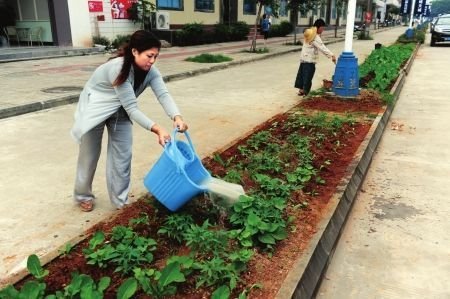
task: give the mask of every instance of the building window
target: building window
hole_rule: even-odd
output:
[[[47,0],[17,0],[12,3],[14,6],[17,13],[17,20],[22,21],[47,21],[50,19],[49,16],[48,5]]]
[[[281,0],[280,3],[279,16],[287,16],[287,0]]]
[[[246,15],[256,15],[256,3],[252,0],[244,0],[243,5],[243,14]]]
[[[214,0],[195,0],[195,10],[198,11],[205,11],[214,12]]]
[[[157,9],[167,9],[182,10],[183,8],[183,0],[157,0],[156,6],[157,4]]]

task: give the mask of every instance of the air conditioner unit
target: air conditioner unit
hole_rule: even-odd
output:
[[[162,11],[156,13],[156,29],[161,30],[168,30],[170,29],[170,25],[169,12]]]

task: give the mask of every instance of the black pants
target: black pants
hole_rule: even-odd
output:
[[[310,92],[312,84],[312,80],[315,72],[315,63],[312,63],[302,62],[299,67],[295,82],[295,87],[303,90],[306,96],[309,92]]]

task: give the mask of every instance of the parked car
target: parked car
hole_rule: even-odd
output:
[[[450,14],[446,14],[438,17],[431,27],[431,39],[430,46],[435,46],[437,42],[450,42]]]

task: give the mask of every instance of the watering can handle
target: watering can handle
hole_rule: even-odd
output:
[[[174,154],[175,163],[177,166],[179,172],[184,171],[183,167],[181,165],[180,157],[181,153],[177,147],[175,141],[176,141],[175,137],[177,132],[179,132],[177,127],[176,127],[172,133],[171,140],[170,144],[169,144],[164,147],[170,146],[174,146],[173,152]],[[196,155],[195,149],[193,145],[192,141],[188,132],[186,130],[184,133],[186,137],[194,155]]]
[[[196,152],[193,144],[189,134],[187,131],[182,132],[184,133],[189,144],[194,154],[195,156],[196,154]],[[175,141],[176,132],[177,133],[179,132],[178,129],[179,128],[175,128],[173,131],[171,138],[172,138],[172,141]]]

